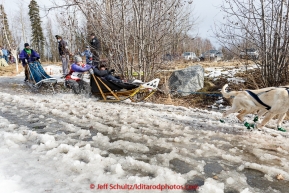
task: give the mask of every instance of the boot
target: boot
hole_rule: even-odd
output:
[[[280,127],[276,128],[278,129],[278,131],[286,132],[286,130],[284,128]]]
[[[246,126],[249,131],[251,127],[254,128],[256,126],[253,124],[251,124],[247,122],[246,123],[245,121],[244,126]]]

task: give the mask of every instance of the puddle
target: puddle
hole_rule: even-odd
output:
[[[169,161],[170,165],[170,168],[175,171],[179,173],[184,174],[190,172],[192,170],[194,170],[194,167],[191,165],[183,161],[176,158],[174,159],[173,159]]]
[[[220,173],[223,169],[223,168],[219,163],[215,162],[211,163],[208,163],[204,166],[204,170],[205,174],[211,177],[215,175]]]
[[[157,146],[151,146],[153,147],[149,147],[149,151],[144,153],[144,154],[153,155],[162,154],[169,153],[173,150]]]
[[[287,181],[282,180],[278,181],[277,179],[273,179],[273,181],[269,181],[264,177],[264,173],[261,172],[257,170],[251,169],[244,169],[243,173],[244,173],[247,178],[247,183],[252,187],[254,187],[264,191],[265,193],[270,187],[273,189],[278,190],[282,192],[288,192],[289,182]]]
[[[190,187],[183,192],[197,192],[197,190],[195,188],[205,185],[204,184],[205,179],[199,176],[195,176],[192,180],[189,180],[185,183],[186,187]]]

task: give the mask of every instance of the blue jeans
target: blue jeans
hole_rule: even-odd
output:
[[[4,58],[8,64],[8,56],[5,56],[4,54]]]

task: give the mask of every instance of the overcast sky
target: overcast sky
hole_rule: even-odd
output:
[[[198,35],[203,38],[207,38],[211,40],[214,46],[219,47],[219,46],[216,40],[212,31],[212,29],[214,26],[214,22],[222,19],[222,14],[219,7],[221,6],[223,0],[193,0],[194,10],[192,10],[192,13],[195,19],[196,18],[198,17],[197,24],[194,28],[194,29],[190,34]],[[4,4],[4,7],[8,15],[8,19],[13,17],[15,15],[15,11],[19,10],[18,5],[19,7],[19,1],[23,1],[23,6],[27,8],[28,11],[28,7],[30,0],[0,0],[0,2]],[[45,7],[43,6],[49,7],[53,5],[52,2],[54,0],[37,0],[38,3],[40,7],[41,8]],[[44,16],[44,13],[41,13],[41,16]],[[58,2],[62,0],[60,0],[55,1]]]
[[[194,33],[196,33],[201,37],[210,39],[214,45],[218,48],[218,44],[216,40],[212,31],[214,27],[214,23],[220,21],[223,17],[220,7],[223,1],[224,0],[194,0],[193,3],[195,8],[194,9],[194,17],[198,17],[197,25],[196,26],[196,30],[194,30]]]

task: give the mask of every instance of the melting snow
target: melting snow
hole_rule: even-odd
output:
[[[0,95],[0,192],[11,193],[52,192],[149,192],[185,192],[176,186],[192,185],[195,189],[199,185],[198,192],[209,193],[216,193],[230,191],[236,191],[244,193],[269,192],[283,192],[288,189],[289,173],[289,154],[288,133],[282,133],[272,128],[276,120],[271,120],[268,125],[261,131],[254,130],[248,131],[237,119],[233,113],[223,123],[219,123],[222,113],[192,108],[146,103],[132,103],[128,101],[117,103],[102,103],[93,98],[86,98],[80,95],[66,94],[45,95],[20,92],[16,92],[9,88],[2,87]],[[159,185],[175,185],[175,189],[135,190],[109,190],[117,185],[132,185]],[[283,181],[275,180],[278,173],[284,177]],[[245,117],[248,121],[253,120],[253,115]],[[289,127],[287,120],[283,127]],[[222,100],[215,102],[219,104]]]

